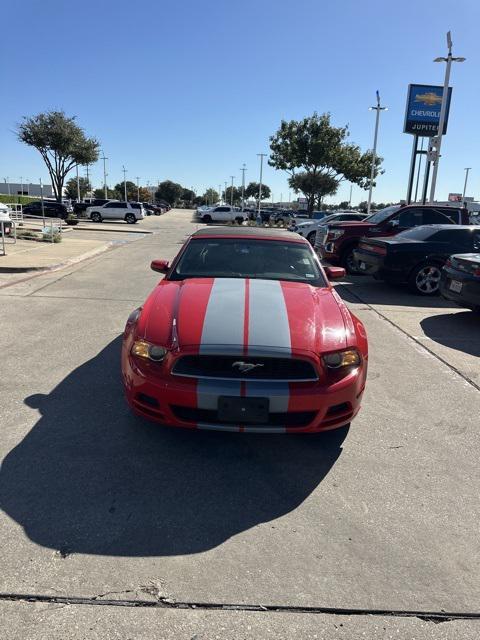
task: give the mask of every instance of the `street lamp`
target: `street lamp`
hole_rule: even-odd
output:
[[[227,202],[227,181],[224,181],[224,204],[228,203]]]
[[[78,163],[76,166],[76,174],[77,192],[77,202],[80,202],[81,198],[80,189],[79,172],[78,167]]]
[[[263,165],[263,158],[268,154],[262,153],[258,154],[257,153],[257,157],[260,157],[260,168],[259,189],[258,210],[258,216],[260,216],[260,212],[261,208],[260,206],[261,200],[262,187]]]
[[[230,176],[231,178],[231,187],[230,202],[230,206],[233,207],[233,184],[235,176]]]
[[[139,183],[139,179],[141,178],[137,176],[136,178],[137,184],[137,202],[141,201],[140,200]]]
[[[433,62],[445,62],[446,66],[441,106],[437,136],[432,138],[432,149],[430,155],[431,160],[433,160],[433,167],[432,178],[429,201],[434,203],[436,182],[437,177],[442,139],[448,101],[449,84],[451,67],[452,62],[463,62],[467,59],[463,57],[452,57],[452,45],[451,32],[447,31],[447,41],[448,53],[447,57],[436,57]]]
[[[128,202],[127,197],[126,177],[126,173],[127,171],[124,166],[125,165],[122,165],[122,169],[124,176],[124,192],[125,202]]]
[[[375,173],[376,157],[377,141],[378,137],[379,121],[381,111],[385,111],[389,109],[386,107],[382,107],[380,103],[380,95],[378,89],[376,92],[377,101],[377,105],[369,108],[369,110],[373,110],[376,111],[376,117],[374,139],[372,158],[371,172],[370,181],[368,201],[367,210],[367,214],[370,214],[371,204],[373,185],[373,181]]]
[[[462,201],[465,197],[467,186],[468,179],[469,175],[469,171],[471,170],[471,167],[467,167],[466,169],[465,167],[466,176],[465,174],[464,190],[463,188]]]
[[[220,203],[222,202],[222,197],[221,184],[219,184],[218,186],[219,188],[219,192],[218,190],[219,195]]]
[[[241,195],[242,211],[244,208],[244,203],[245,181],[245,176],[246,166],[244,162],[241,169],[242,173],[242,182]]]
[[[107,157],[105,157],[104,152],[102,152],[103,154],[101,158],[103,161],[104,184],[104,199],[108,199],[107,187],[107,183],[106,179],[107,175],[106,170],[106,163]]]

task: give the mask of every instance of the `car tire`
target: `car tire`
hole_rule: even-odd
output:
[[[354,259],[354,255],[353,254],[356,248],[358,248],[354,245],[349,247],[343,252],[341,260],[341,264],[346,270],[348,274],[353,275],[358,275],[362,274]]]
[[[154,215],[157,216],[161,215],[161,212],[158,211],[154,211]]]
[[[128,224],[135,224],[137,221],[135,215],[132,213],[127,213],[125,216],[125,222]]]
[[[235,222],[236,220],[237,224],[242,225],[244,221],[245,220],[241,217],[237,217],[236,219],[235,217]]]
[[[202,222],[207,223],[211,223],[212,221],[212,219],[210,215],[206,214],[207,215],[202,216]]]
[[[416,294],[424,296],[431,296],[439,294],[439,288],[442,268],[439,264],[432,262],[425,262],[416,266],[409,275],[408,282],[409,289]]]
[[[93,212],[90,216],[91,221],[99,223],[102,222],[102,218],[101,214],[97,212]]]
[[[311,231],[313,232],[308,233],[307,238],[308,242],[313,246],[314,246],[316,235],[316,231]]]

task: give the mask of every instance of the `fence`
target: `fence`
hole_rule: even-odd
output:
[[[47,218],[30,214],[24,215],[22,210],[20,212],[21,218],[14,218],[16,212],[10,213],[11,221],[4,220],[0,220],[1,247],[2,251],[1,255],[5,256],[7,252],[5,248],[6,244],[16,244],[17,240],[17,227],[19,221],[23,224],[26,219],[33,219],[34,222],[37,221],[42,223],[42,226],[37,230],[42,234],[44,238],[50,237],[51,244],[55,242],[55,235],[63,233],[63,220],[56,218]],[[13,237],[11,231],[7,234],[5,230],[6,225],[11,225],[11,229],[13,230]]]

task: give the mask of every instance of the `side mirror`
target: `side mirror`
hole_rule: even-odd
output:
[[[327,276],[329,280],[336,280],[341,279],[345,277],[346,273],[345,269],[342,267],[325,267],[325,271]]]
[[[166,274],[168,271],[170,267],[169,262],[165,260],[153,260],[150,265],[152,270],[161,273]]]
[[[394,219],[389,221],[388,221],[386,225],[385,225],[387,229],[393,229],[399,226],[399,221],[398,219]]]

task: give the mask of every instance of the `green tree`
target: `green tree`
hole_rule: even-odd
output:
[[[290,176],[288,181],[291,188],[297,193],[302,192],[307,200],[307,208],[309,212],[313,211],[316,201],[319,208],[321,206],[323,198],[328,195],[334,195],[338,188],[338,182],[335,178],[322,174],[316,174],[305,172],[300,172]]]
[[[241,189],[234,186],[233,189],[233,205],[239,205],[241,202]],[[230,185],[223,193],[223,198],[226,203],[230,204],[232,200],[231,198],[232,194],[232,188]]]
[[[254,198],[258,203],[259,195],[259,186],[260,186],[258,182],[250,182],[245,189],[245,198]],[[268,185],[262,183],[262,191],[261,195],[262,201],[271,197],[271,191]]]
[[[77,178],[71,178],[66,182],[65,192],[65,196],[70,199],[76,200],[78,195],[77,186]],[[91,185],[89,181],[84,177],[79,177],[80,196],[82,200],[90,190],[91,192]]]
[[[350,204],[349,201],[343,201],[339,203],[339,209],[344,210],[346,210],[350,208]]]
[[[127,201],[137,201],[137,186],[134,182],[126,180],[127,196]],[[114,190],[120,197],[121,200],[124,200],[125,196],[125,187],[123,181],[115,185]]]
[[[105,191],[103,187],[102,188],[98,188],[93,191],[93,196],[96,198],[100,199],[104,199],[105,197]],[[111,189],[107,187],[107,198],[112,199],[119,199],[120,194],[119,194],[114,190]]]
[[[192,189],[184,188],[183,191],[181,198],[185,203],[193,204],[193,202],[195,195]]]
[[[160,183],[157,190],[155,194],[156,199],[160,200],[164,200],[172,206],[180,199],[184,190],[182,186],[169,180],[167,180]]]
[[[345,179],[365,189],[369,188],[372,159],[372,151],[362,153],[359,146],[346,141],[349,135],[348,126],[342,127],[335,127],[330,123],[330,113],[319,115],[315,112],[312,116],[299,121],[282,121],[279,129],[270,139],[271,156],[268,163],[277,169],[285,170],[293,177],[298,170],[302,171],[313,176],[321,175],[334,179],[339,183]],[[383,172],[380,169],[382,158],[376,156],[374,177]],[[309,214],[313,209],[314,203],[312,199],[309,206]]]
[[[215,189],[211,188],[210,188],[205,191],[205,192],[203,196],[203,199],[205,203],[214,204],[218,203],[220,199],[220,195],[219,194]]]
[[[93,164],[98,160],[100,143],[94,138],[88,138],[81,127],[75,121],[75,117],[67,117],[63,111],[49,111],[32,117],[24,117],[17,130],[17,136],[20,141],[37,149],[40,153],[48,169],[57,201],[61,203],[65,179],[69,172],[77,165]]]

